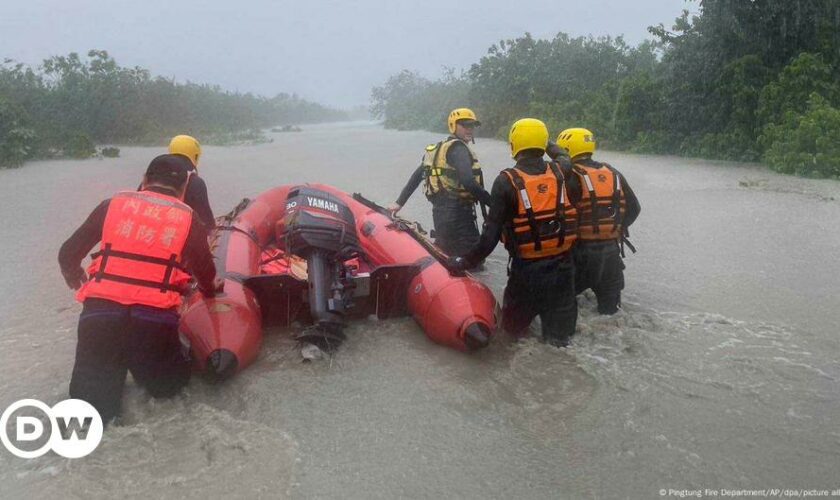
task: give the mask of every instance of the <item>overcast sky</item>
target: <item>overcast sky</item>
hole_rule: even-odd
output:
[[[560,31],[576,35],[622,35],[633,45],[648,37],[646,27],[664,22],[668,27],[683,9],[697,10],[697,4],[679,0],[435,0],[413,1],[391,0],[297,0],[0,0],[0,57],[38,65],[45,57],[95,49],[105,49],[123,66],[142,66],[156,75],[202,83],[214,83],[230,90],[249,91],[269,96],[282,92],[295,92],[308,99],[342,107],[368,103],[371,88],[402,69],[412,69],[432,78],[439,76],[443,67],[466,68],[485,54],[488,47],[500,39],[515,38],[529,31],[538,38],[550,38]]]

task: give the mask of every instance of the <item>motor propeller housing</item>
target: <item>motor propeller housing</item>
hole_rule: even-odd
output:
[[[353,283],[345,261],[360,254],[359,240],[355,228],[355,218],[351,210],[341,201],[329,193],[308,187],[302,187],[290,191],[287,199],[284,216],[277,228],[277,240],[284,242],[288,252],[305,258],[307,262],[308,299],[310,310],[316,329],[305,334],[303,339],[330,350],[338,346],[343,338],[344,317],[353,304]]]

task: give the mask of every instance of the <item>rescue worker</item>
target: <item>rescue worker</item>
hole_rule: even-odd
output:
[[[639,202],[623,175],[608,164],[593,160],[592,155],[597,148],[593,132],[583,128],[570,128],[561,132],[557,139],[557,145],[567,153],[573,164],[573,171],[580,183],[582,194],[578,207],[579,217],[579,231],[577,244],[573,252],[576,270],[576,290],[578,294],[590,288],[596,295],[599,313],[610,315],[617,313],[620,304],[621,291],[624,287],[624,243],[634,250],[627,240],[629,227],[636,219],[640,212]]]
[[[188,179],[188,161],[184,156],[168,154],[156,157],[149,165],[140,191],[122,191],[98,205],[59,250],[59,264],[68,287],[78,290],[76,297],[83,305],[78,325],[78,340],[75,363],[69,389],[70,397],[88,401],[97,409],[105,422],[119,414],[127,369],[131,371],[134,380],[154,397],[169,397],[174,395],[189,381],[191,369],[189,359],[183,354],[178,333],[178,307],[191,275],[195,277],[200,291],[210,298],[220,285],[204,231],[193,210],[181,201]],[[99,242],[99,247],[86,273],[80,265],[84,257]]]
[[[448,264],[452,269],[461,269],[481,260],[491,253],[501,238],[510,255],[508,280],[503,297],[502,323],[505,330],[517,338],[524,335],[533,319],[537,316],[541,318],[543,340],[555,346],[566,346],[575,330],[577,318],[577,306],[574,282],[574,271],[571,250],[577,237],[578,216],[575,206],[581,192],[569,183],[565,173],[571,166],[543,160],[548,141],[548,130],[542,121],[527,117],[514,123],[509,134],[511,153],[516,162],[514,167],[503,170],[495,180],[491,190],[490,210],[478,245],[461,257],[450,257]]]
[[[484,209],[489,203],[491,197],[484,188],[483,175],[479,162],[469,143],[474,141],[474,128],[481,125],[474,112],[467,108],[459,108],[452,111],[448,118],[449,136],[440,142],[427,146],[421,165],[416,169],[394,204],[387,207],[395,214],[402,208],[422,181],[424,185],[424,193],[432,204],[436,245],[445,253],[452,255],[463,254],[478,242],[479,233],[476,221],[475,204],[480,203]]]
[[[203,179],[199,177],[197,171],[201,150],[201,145],[194,137],[187,135],[177,135],[171,139],[168,149],[169,153],[185,156],[189,159],[189,168],[190,178],[185,193],[184,202],[192,208],[200,220],[208,231],[215,227],[215,218],[209,202],[207,187]]]

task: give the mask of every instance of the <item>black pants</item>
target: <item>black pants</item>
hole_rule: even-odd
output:
[[[598,304],[598,312],[602,314],[615,314],[620,304],[621,292],[624,287],[624,265],[617,242],[613,240],[602,242],[589,242],[583,243],[579,240],[573,252],[576,270],[576,293],[580,293],[591,287],[596,296]]]
[[[510,334],[519,337],[523,335],[535,317],[539,315],[542,325],[543,340],[553,345],[566,346],[574,333],[577,320],[577,305],[574,282],[574,269],[570,256],[559,258],[552,258],[531,262],[514,261],[504,293],[503,306],[503,327]]]
[[[433,217],[435,232],[435,244],[446,254],[456,256],[464,255],[478,243],[480,236],[477,226],[474,205],[457,199],[441,196],[433,201]]]
[[[99,299],[87,299],[80,317],[78,328],[78,340],[75,363],[69,389],[70,397],[87,401],[97,409],[105,422],[119,414],[126,375],[129,369],[137,383],[145,388],[152,397],[172,397],[188,383],[191,373],[190,362],[183,353],[178,335],[178,315],[174,311],[142,306],[125,306]]]

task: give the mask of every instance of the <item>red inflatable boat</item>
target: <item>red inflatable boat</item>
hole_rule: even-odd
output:
[[[210,238],[219,275],[225,279],[224,292],[209,300],[197,292],[186,299],[180,329],[190,342],[197,368],[215,379],[224,379],[249,365],[256,357],[261,344],[263,322],[289,325],[295,320],[310,324],[301,339],[328,351],[341,341],[346,317],[376,314],[380,319],[411,314],[432,341],[466,352],[486,346],[496,326],[496,301],[487,287],[469,275],[452,273],[445,267],[445,256],[423,237],[420,229],[404,220],[392,218],[384,209],[358,195],[351,196],[325,184],[283,185],[239,204],[216,228]]]

